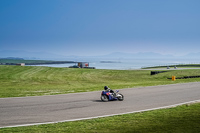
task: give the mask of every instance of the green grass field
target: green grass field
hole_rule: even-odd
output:
[[[192,82],[199,82],[200,78],[182,79],[178,79],[174,81],[167,79],[173,76],[181,77],[186,76],[200,75],[200,69],[190,70],[173,70],[155,75],[150,75],[150,70],[110,70],[88,69],[53,68],[47,67],[23,66],[6,66],[0,65],[0,97],[12,97],[31,96],[50,95],[70,93],[92,91],[102,90],[105,85],[107,85],[113,89],[119,89],[135,87],[150,86],[181,83]],[[65,132],[93,132],[97,133],[104,132],[123,132],[130,133],[134,132],[138,133],[149,132],[178,132],[176,133],[183,132],[200,133],[200,103],[180,106],[175,108],[151,111],[147,112],[131,114],[122,115],[104,118],[95,119],[80,121],[34,126],[11,128],[6,128],[0,129],[0,132]]]
[[[182,79],[178,79],[175,81],[166,78],[171,78],[173,75],[177,77],[197,75],[200,74],[200,69],[190,70],[171,70],[167,72],[154,75],[150,75],[150,70],[109,70],[91,69],[61,68],[57,68],[33,66],[10,66],[0,65],[0,97],[18,97],[31,96],[50,95],[70,93],[82,92],[102,90],[105,85],[106,85],[113,89],[119,89],[136,87],[149,86],[180,83],[193,82],[199,82],[200,78]]]

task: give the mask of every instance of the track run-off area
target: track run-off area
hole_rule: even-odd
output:
[[[200,102],[200,82],[193,82],[191,83],[184,83],[180,84],[164,85],[145,87],[122,89],[120,91],[125,97],[124,101],[118,101],[102,102],[100,99],[101,91],[88,92],[82,93],[77,93],[57,95],[41,96],[24,97],[8,98],[0,98],[0,128],[24,126],[55,123],[71,121],[89,119],[116,115],[157,109],[171,107],[183,104],[194,102]]]

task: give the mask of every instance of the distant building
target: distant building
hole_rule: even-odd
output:
[[[89,67],[89,62],[78,62],[78,66],[81,68],[84,68]]]
[[[25,66],[25,63],[18,63],[15,65],[20,66]]]
[[[89,62],[75,62],[78,64],[68,67],[71,68],[84,68],[95,69],[95,67],[89,67]]]

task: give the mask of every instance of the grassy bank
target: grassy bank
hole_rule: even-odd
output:
[[[169,67],[173,69],[175,66],[178,68],[200,68],[200,64],[178,64],[180,65],[172,65],[164,66],[160,66],[146,67],[141,68],[144,69],[161,69],[166,68],[166,70],[168,66]]]
[[[90,133],[112,133],[116,132],[125,133],[142,133],[146,132],[159,133],[199,133],[200,131],[200,103],[195,103],[197,104],[185,105],[179,106],[174,108],[157,110],[147,112],[131,114],[122,115],[110,117],[102,118],[87,120],[61,123],[44,125],[24,127],[8,128],[0,129],[0,132],[19,132],[23,133],[28,132],[35,132],[39,133],[48,132],[60,132],[77,133],[81,132]]]
[[[173,75],[179,77],[186,76],[190,76],[200,74],[200,69],[190,70],[172,70],[168,72],[162,73],[155,75],[150,75],[150,70],[111,70],[89,69],[83,69],[61,68],[42,67],[26,66],[25,67],[19,66],[0,66],[0,97],[18,97],[29,96],[50,95],[61,94],[79,92],[102,90],[104,85],[108,85],[111,89],[116,89],[147,86],[151,86],[169,84],[179,83],[194,82],[199,82],[200,78],[182,79],[178,79],[175,81],[168,79]]]

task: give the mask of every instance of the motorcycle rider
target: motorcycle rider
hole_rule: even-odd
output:
[[[115,97],[116,95],[112,89],[108,88],[108,86],[104,86],[104,90],[107,92],[110,92],[111,96]]]

